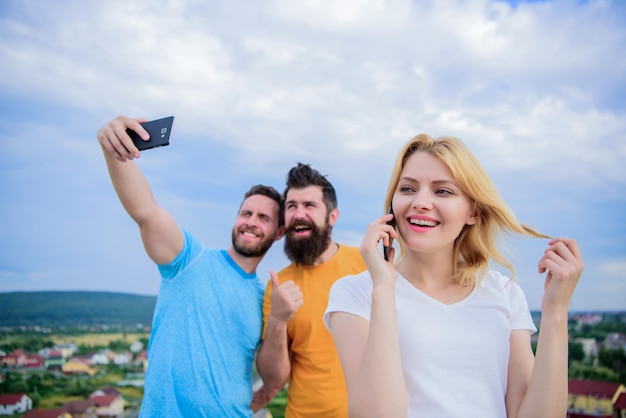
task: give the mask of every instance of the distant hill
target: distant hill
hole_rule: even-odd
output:
[[[133,294],[106,292],[82,291],[41,291],[39,292],[20,292],[0,293],[0,326],[31,326],[38,325],[43,327],[116,325],[133,326],[137,324],[150,325],[152,321],[153,312],[156,301],[156,296],[145,296]]]

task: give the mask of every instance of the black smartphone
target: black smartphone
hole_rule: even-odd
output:
[[[389,239],[389,246],[387,246],[383,245],[383,253],[385,261],[389,261],[389,251],[391,246],[393,242],[391,236]],[[389,221],[388,220],[387,224],[395,228],[395,214],[393,219]],[[388,213],[393,215],[394,214],[392,206],[390,205]]]
[[[149,141],[145,141],[134,131],[128,128],[126,131],[139,151],[165,146],[169,145],[170,136],[174,120],[174,116],[167,117],[151,121],[141,123],[142,127],[147,131],[150,136]]]

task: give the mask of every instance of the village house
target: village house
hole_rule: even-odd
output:
[[[133,356],[131,352],[127,351],[123,351],[116,354],[114,358],[113,357],[113,362],[115,365],[124,366],[132,364],[133,358]]]
[[[123,413],[125,404],[125,400],[121,396],[109,395],[104,395],[102,396],[94,396],[89,398],[89,401],[93,402],[96,406],[96,411],[99,418],[114,418],[119,416]]]
[[[614,409],[620,396],[626,392],[626,388],[622,385],[618,383],[571,379],[568,385],[568,418],[585,418],[589,417],[612,418]]]
[[[78,418],[73,416],[69,413],[64,411],[60,408],[53,409],[34,409],[27,412],[21,418]]]
[[[139,353],[138,353],[135,359],[134,364],[141,367],[144,373],[147,371],[148,362],[147,355],[147,350],[143,350]]]
[[[74,343],[63,343],[56,346],[57,351],[58,349],[62,354],[65,359],[69,358],[73,356],[74,356],[74,354],[78,352],[78,346]]]
[[[603,344],[604,348],[611,350],[622,350],[626,351],[626,335],[618,333],[611,333],[607,335]]]
[[[71,358],[68,362],[64,364],[62,370],[64,374],[74,374],[85,375],[93,376],[96,372],[96,370],[90,367],[90,366],[87,362],[80,358]]]
[[[70,414],[72,418],[98,418],[96,405],[92,401],[88,400],[82,400],[80,401],[74,401],[66,402],[61,408],[61,410]]]
[[[585,354],[585,359],[589,361],[592,360],[597,363],[598,354],[599,352],[598,348],[598,344],[595,338],[578,338],[573,341],[580,344],[581,344],[583,348],[584,356]]]
[[[100,351],[91,355],[89,359],[90,363],[92,366],[101,365],[108,365],[110,361],[110,350],[108,351]]]
[[[27,352],[21,349],[17,349],[12,352],[7,354],[6,354],[0,358],[0,365],[4,367],[10,368],[14,368],[21,367],[26,361]]]
[[[51,349],[44,354],[47,354],[45,362],[46,369],[51,370],[62,370],[65,363],[65,359],[62,354],[61,350]]]
[[[585,326],[593,326],[599,324],[603,319],[603,315],[600,313],[594,313],[592,314],[574,314],[570,316],[571,320],[575,321],[576,325],[574,330],[579,331]]]
[[[31,398],[24,393],[18,393],[12,394],[6,393],[0,395],[0,415],[5,415],[22,414],[32,409],[32,402]]]
[[[122,397],[122,394],[115,388],[111,386],[106,386],[108,387],[101,388],[93,392],[89,395],[89,399],[90,398],[97,396],[113,396]]]

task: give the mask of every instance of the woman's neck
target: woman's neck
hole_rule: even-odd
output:
[[[413,258],[403,258],[397,265],[398,272],[408,281],[415,285],[431,287],[439,287],[446,286],[454,282],[452,278],[453,268],[447,261],[434,259],[426,259],[420,260]]]
[[[430,297],[439,301],[445,304],[451,304],[459,302],[468,296],[473,289],[469,287],[462,287],[456,283],[452,277],[453,271],[453,257],[451,253],[429,254],[422,253],[416,254],[410,252],[397,263],[396,267],[399,273],[412,285]]]

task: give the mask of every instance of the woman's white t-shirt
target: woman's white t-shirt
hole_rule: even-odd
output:
[[[536,331],[524,294],[519,285],[496,271],[490,271],[468,297],[456,303],[447,305],[432,298],[420,291],[399,274],[396,285],[396,303],[401,355],[408,400],[408,417],[460,417],[501,418],[506,417],[505,402],[511,331],[518,329]],[[330,331],[330,313],[335,312],[347,312],[370,320],[372,283],[369,271],[357,275],[344,277],[335,283],[331,289],[327,309],[324,315],[324,322]]]

